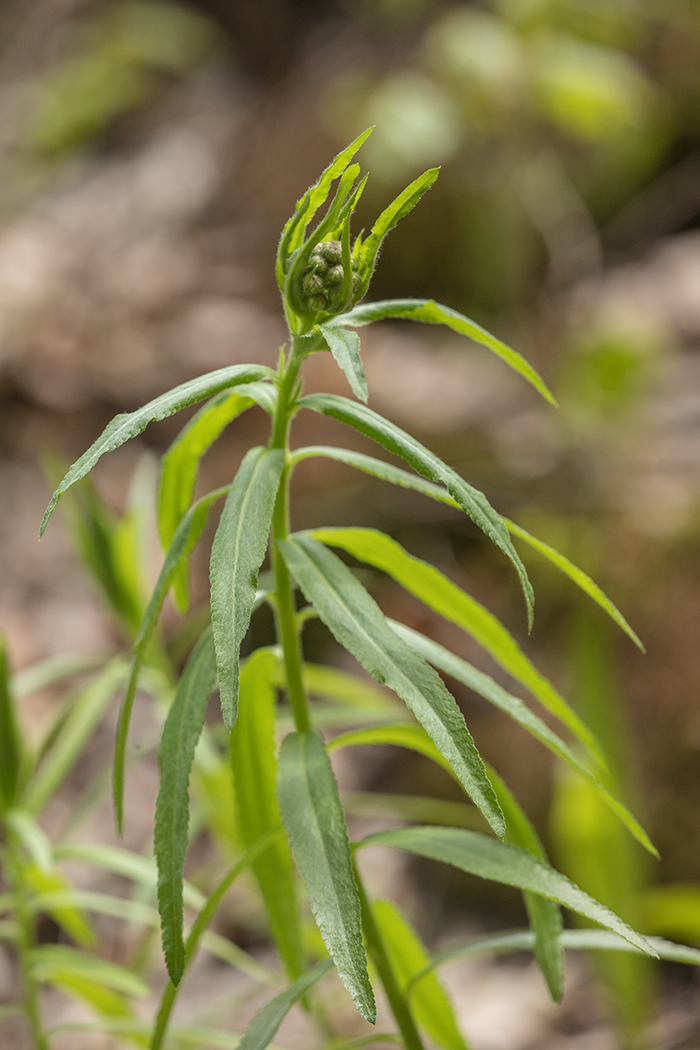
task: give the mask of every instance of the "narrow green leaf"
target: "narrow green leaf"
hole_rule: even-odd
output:
[[[26,884],[36,896],[46,902],[43,910],[47,912],[60,928],[66,932],[76,943],[84,947],[93,947],[97,941],[95,931],[80,904],[67,901],[63,904],[56,902],[52,905],[48,899],[52,896],[57,897],[70,891],[70,884],[63,874],[54,867],[47,869],[32,863],[24,868],[23,877]]]
[[[6,810],[14,804],[18,789],[24,749],[17,720],[15,704],[10,681],[10,672],[5,639],[0,635],[0,809]]]
[[[437,303],[433,300],[415,299],[398,299],[361,304],[348,313],[337,317],[333,323],[357,327],[363,326],[382,319],[405,319],[430,324],[444,325],[456,332],[491,350],[507,364],[531,383],[546,400],[556,407],[557,402],[540,376],[520,354],[495,337],[474,321],[451,308]]]
[[[338,419],[376,441],[389,451],[404,459],[420,474],[432,481],[445,486],[460,507],[512,562],[520,578],[528,609],[528,618],[531,623],[534,605],[532,589],[525,569],[513,546],[505,524],[482,493],[469,484],[412,436],[364,405],[336,395],[314,394],[300,399],[299,406]]]
[[[364,403],[368,401],[368,388],[360,354],[360,339],[356,332],[348,332],[344,328],[328,324],[320,324],[315,327],[321,332],[336,362],[345,374],[356,397]]]
[[[158,899],[164,953],[169,974],[173,984],[177,985],[184,971],[185,953],[183,938],[183,877],[189,825],[189,780],[196,744],[201,734],[207,703],[216,679],[216,661],[211,630],[207,630],[197,645],[184,672],[165,723],[158,753],[160,784],[156,808],[154,845],[158,871]]]
[[[71,677],[98,669],[106,663],[107,655],[99,653],[78,653],[74,654],[64,654],[48,658],[30,666],[15,674],[11,681],[11,688],[16,697],[21,698]]]
[[[348,746],[391,745],[403,747],[421,754],[435,762],[454,776],[449,763],[442,755],[423,728],[419,725],[407,723],[391,723],[353,730],[337,735],[327,744],[328,752]]]
[[[429,958],[425,948],[417,934],[393,902],[388,900],[376,900],[371,906],[391,964],[403,995],[407,993],[411,979],[428,965]],[[428,973],[420,981],[413,984],[410,1005],[416,1021],[438,1045],[448,1050],[466,1050],[464,1038],[459,1031],[450,999],[434,973]]]
[[[503,518],[511,533],[531,546],[556,566],[576,584],[579,588],[596,602],[631,639],[641,650],[645,652],[642,642],[622,614],[601,589],[589,576],[559,552],[507,518]]]
[[[591,732],[527,658],[510,634],[490,612],[432,565],[407,553],[395,540],[372,528],[341,528],[315,529],[309,534],[321,542],[342,548],[357,558],[385,572],[436,612],[463,628],[490,653],[497,662],[535,695],[546,708],[563,722],[592,750],[595,743]]]
[[[564,955],[561,938],[563,924],[559,905],[550,899],[524,890],[524,901],[535,937],[535,956],[554,1002],[560,1003],[564,988]],[[489,767],[489,775],[506,818],[507,830],[506,841],[527,851],[547,863],[548,859],[538,835],[528,818],[505,783],[493,769]]]
[[[392,631],[378,606],[351,572],[333,553],[307,535],[296,535],[279,544],[285,559],[305,595],[314,605],[323,621],[336,638],[380,684],[389,686],[402,698],[448,761],[467,793],[473,800],[497,835],[502,836],[505,829],[501,813],[481,759],[457,705],[436,672]]]
[[[270,650],[260,648],[247,659],[240,674],[240,696],[238,717],[230,738],[237,830],[243,846],[250,847],[264,835],[281,826],[281,817],[276,795],[277,764],[275,731],[276,693],[274,682],[278,666],[278,656]],[[302,968],[303,952],[295,885],[293,863],[288,844],[283,837],[279,837],[251,864],[260,887],[273,934],[288,972],[292,978],[298,977]]]
[[[120,710],[116,735],[113,774],[113,796],[117,829],[121,835],[123,820],[124,774],[129,726],[140,673],[157,620],[179,562],[195,545],[204,529],[209,511],[214,502],[229,492],[229,485],[208,494],[195,503],[183,518],[178,526],[165,558],[144,616],[134,646],[134,656],[126,691]]]
[[[150,422],[162,420],[188,406],[203,400],[225,389],[249,382],[274,378],[275,373],[267,366],[243,365],[230,366],[198,377],[181,385],[154,399],[138,410],[116,416],[93,444],[71,467],[54,493],[43,519],[40,531],[41,536],[60,497],[69,487],[86,475],[103,455],[114,450],[127,441],[141,433]]]
[[[316,732],[289,734],[283,742],[279,757],[278,778],[278,800],[284,826],[305,884],[310,904],[324,940],[342,981],[363,1017],[374,1024],[376,1016],[374,998],[367,971],[367,961],[362,939],[359,898],[353,872],[346,825],[335,779],[323,742]]]
[[[396,621],[389,621],[392,627],[400,636],[429,662],[473,690],[510,716],[544,745],[594,786],[599,796],[631,833],[649,851],[658,858],[658,852],[640,824],[624,805],[620,803],[582,762],[569,746],[518,698],[511,695],[491,678],[434,641]]]
[[[239,656],[240,644],[248,628],[255,598],[258,572],[266,552],[273,509],[284,466],[285,450],[256,447],[248,451],[231,486],[212,547],[210,571],[212,625],[216,652],[223,720],[229,730],[233,727],[237,715]]]
[[[86,1003],[103,1018],[128,1018],[131,1014],[131,1009],[121,994],[105,987],[102,983],[72,972],[67,972],[57,967],[48,970],[45,978],[48,983],[64,994],[80,1002]],[[138,1046],[145,1046],[144,1038],[132,1037]]]
[[[274,1037],[282,1021],[293,1005],[305,992],[332,968],[331,960],[323,960],[304,974],[263,1006],[256,1014],[244,1032],[236,1050],[265,1050]]]
[[[252,398],[244,396],[234,389],[220,393],[194,416],[162,457],[162,468],[158,496],[158,524],[161,543],[167,552],[180,522],[192,503],[201,458],[221,434],[227,425],[254,403]],[[187,563],[183,560],[179,563],[174,580],[175,595],[180,611],[186,611],[189,605]]]
[[[42,812],[75,764],[116,692],[125,680],[128,668],[122,659],[116,658],[109,663],[100,674],[79,691],[73,705],[51,747],[31,779],[25,792],[23,806],[30,814],[37,815]]]
[[[360,845],[385,845],[449,864],[478,877],[537,893],[561,904],[618,934],[645,954],[655,956],[656,952],[644,937],[637,933],[606,907],[590,897],[564,876],[529,852],[475,832],[462,829],[435,827],[413,827],[370,835]]]
[[[95,955],[86,953],[66,945],[44,944],[33,949],[30,954],[30,963],[38,980],[50,980],[50,975],[56,971],[86,978],[131,997],[144,998],[150,996],[150,987],[132,971]]]
[[[402,710],[392,693],[378,689],[372,682],[362,680],[354,675],[336,668],[306,662],[303,666],[303,675],[306,692],[312,696],[326,697],[336,702],[375,711],[384,711],[394,716],[398,710]]]

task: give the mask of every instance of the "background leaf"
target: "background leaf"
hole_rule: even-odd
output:
[[[0,635],[0,806],[4,811],[13,805],[16,797],[22,764],[23,746],[16,716],[15,703],[11,687],[9,665],[5,637]]]

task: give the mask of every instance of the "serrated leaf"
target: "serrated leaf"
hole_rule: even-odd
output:
[[[430,324],[444,325],[454,331],[491,350],[511,368],[531,383],[546,400],[556,407],[557,402],[540,376],[524,357],[469,318],[455,310],[429,299],[396,299],[360,304],[347,313],[336,318],[334,324],[356,327],[367,325],[382,319],[404,319]]]
[[[393,902],[388,900],[377,900],[371,905],[388,957],[402,993],[407,993],[411,979],[428,965],[429,958],[425,948],[417,934]],[[458,1028],[450,999],[434,973],[429,973],[411,986],[410,1006],[415,1019],[435,1042],[446,1050],[465,1050],[465,1041]]]
[[[527,605],[529,623],[532,619],[534,600],[532,589],[526,571],[512,544],[505,524],[482,493],[469,484],[412,436],[366,406],[336,395],[316,394],[299,399],[299,407],[307,408],[346,423],[377,442],[389,451],[404,459],[419,473],[430,480],[445,486],[460,507],[512,562],[520,578]]]
[[[276,755],[275,722],[277,699],[274,685],[279,659],[271,650],[259,649],[248,658],[241,672],[238,720],[231,733],[230,748],[234,785],[236,827],[243,846],[250,847],[263,836],[281,826],[281,817],[276,795],[277,762]],[[303,952],[292,860],[288,843],[280,836],[251,864],[260,887],[273,934],[288,972],[292,978],[298,977],[302,968]]]
[[[285,560],[308,600],[312,602],[320,617],[336,638],[380,684],[386,684],[402,698],[450,764],[467,793],[479,808],[496,834],[502,836],[505,830],[501,813],[481,759],[456,703],[437,674],[392,631],[378,606],[347,567],[330,551],[307,535],[296,535],[278,544]]]
[[[178,985],[184,971],[185,955],[183,936],[183,879],[188,837],[190,798],[189,781],[195,748],[201,734],[207,703],[216,679],[216,661],[211,630],[207,630],[198,643],[188,662],[178,687],[164,726],[158,753],[160,784],[156,807],[154,845],[158,871],[158,904],[161,922],[163,948],[169,975],[173,984]]]
[[[256,1014],[244,1032],[236,1050],[264,1050],[270,1044],[282,1021],[293,1005],[305,992],[332,968],[331,960],[323,960],[295,981],[262,1007]]]
[[[363,1017],[374,1024],[376,1012],[373,994],[367,971],[367,962],[362,936],[359,898],[352,868],[349,841],[336,781],[322,740],[316,732],[288,734],[281,746],[278,770],[278,800],[284,826],[305,884],[309,901],[324,940],[342,981]]]
[[[325,324],[320,324],[315,327],[321,332],[336,362],[345,374],[356,397],[364,403],[368,401],[368,391],[367,382],[360,355],[360,339],[356,332],[349,332],[342,328],[335,325]]]
[[[546,679],[535,668],[506,629],[489,611],[432,565],[407,553],[395,540],[372,528],[341,528],[315,529],[309,534],[321,542],[342,548],[360,560],[364,561],[387,573],[403,587],[445,618],[459,625],[486,649],[501,666],[533,693],[548,710],[568,726],[585,745],[593,747],[592,733]]]
[[[239,659],[240,644],[248,628],[256,594],[257,576],[267,548],[272,515],[285,461],[285,450],[256,447],[248,451],[231,486],[213,543],[210,566],[212,626],[216,651],[222,714],[227,728],[232,729],[237,715]]]
[[[570,747],[517,697],[513,696],[491,678],[431,639],[396,621],[389,621],[393,629],[429,662],[473,690],[510,716],[544,745],[594,786],[599,796],[631,833],[648,851],[658,858],[658,852],[640,824],[624,805],[615,798],[600,781],[580,760]]]
[[[413,827],[380,833],[366,837],[360,845],[383,845],[406,850],[415,854],[446,863],[481,878],[501,883],[542,895],[613,931],[644,953],[653,956],[657,955],[646,939],[632,929],[610,910],[589,896],[564,876],[527,851],[475,832],[462,829],[435,827]]]
[[[254,400],[233,390],[222,392],[196,414],[178,436],[162,458],[162,468],[158,496],[158,526],[162,547],[167,551],[175,534],[177,527],[189,508],[193,498],[201,458],[216,440],[230,422],[254,404]],[[176,571],[173,583],[178,606],[183,613],[189,606],[187,563],[181,560]]]
[[[203,400],[223,390],[243,383],[274,378],[275,373],[265,366],[253,365],[234,365],[204,375],[180,385],[154,399],[138,410],[116,416],[93,444],[71,467],[54,493],[44,516],[40,531],[42,536],[50,517],[62,494],[76,482],[85,476],[104,454],[114,450],[127,441],[141,433],[150,422],[162,420],[188,406]]]
[[[140,673],[157,620],[171,584],[175,570],[180,561],[196,544],[205,526],[209,511],[214,502],[228,493],[230,486],[225,486],[204,496],[191,507],[178,526],[165,558],[134,644],[134,656],[126,691],[119,714],[116,736],[113,772],[113,796],[117,829],[121,834],[123,819],[124,774],[129,726]]]
[[[555,901],[524,890],[524,901],[535,937],[535,956],[554,1002],[559,1003],[563,995],[564,983],[564,955],[561,939],[563,925],[560,908]],[[507,828],[506,841],[528,851],[545,862],[548,860],[540,839],[530,821],[505,783],[493,769],[489,768],[489,775],[506,818]]]
[[[6,644],[4,637],[0,635],[0,807],[3,811],[8,809],[14,804],[18,789],[24,749],[17,720],[14,697],[12,692]]]

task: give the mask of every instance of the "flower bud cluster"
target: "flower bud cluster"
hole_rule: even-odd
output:
[[[337,240],[321,241],[314,248],[309,259],[309,265],[304,271],[302,285],[304,292],[308,298],[310,308],[315,312],[341,310],[344,304],[340,300],[341,291],[344,280],[344,269],[342,263],[342,249],[341,242]],[[353,273],[353,291],[359,281],[358,275]]]

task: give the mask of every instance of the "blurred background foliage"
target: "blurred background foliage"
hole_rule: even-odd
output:
[[[72,459],[116,410],[134,407],[176,380],[241,359],[273,361],[281,338],[271,260],[278,231],[296,199],[339,146],[371,123],[377,126],[360,159],[372,174],[359,216],[366,223],[407,180],[437,162],[444,167],[435,188],[388,242],[373,285],[373,297],[428,295],[467,312],[523,351],[543,373],[562,403],[558,414],[540,406],[496,364],[436,333],[389,327],[363,341],[373,405],[409,427],[484,489],[497,507],[577,561],[609,592],[647,644],[645,659],[580,605],[563,580],[529,558],[538,598],[537,627],[528,641],[514,583],[469,527],[449,511],[313,465],[300,469],[295,521],[376,523],[446,570],[501,616],[551,675],[572,695],[611,753],[611,783],[644,818],[663,858],[653,869],[610,824],[583,785],[543,778],[542,756],[488,715],[466,690],[454,689],[487,756],[506,773],[564,870],[642,929],[691,941],[700,939],[700,744],[698,626],[700,615],[700,6],[696,0],[203,0],[13,0],[0,13],[0,433],[2,617],[19,665],[59,651],[115,646],[116,636],[76,577],[66,541],[48,536],[38,555],[32,541],[46,492],[36,460],[50,445]],[[127,637],[143,600],[123,558],[141,524],[125,506],[135,455],[126,450],[98,472],[100,491],[78,492],[72,511],[78,546]],[[441,883],[432,869],[421,888],[438,931],[478,906],[487,925],[518,914],[516,897],[483,898],[483,888]],[[630,1032],[648,1017],[650,972],[633,959],[604,963],[623,1025]],[[252,413],[205,460],[203,485],[221,484],[260,423]],[[362,788],[409,793],[417,766],[392,752],[364,768]],[[397,616],[440,638],[447,629],[378,578],[376,596]],[[142,447],[162,454],[174,432],[167,420],[144,435]],[[323,631],[308,625],[313,657],[335,656]],[[324,361],[317,361],[309,382],[344,386]],[[580,810],[579,821],[560,821],[564,798]],[[206,575],[203,559],[192,589],[202,604]],[[591,867],[592,844],[602,844],[607,865]],[[171,641],[188,637],[170,610]],[[438,781],[425,789],[449,798],[449,784]]]

